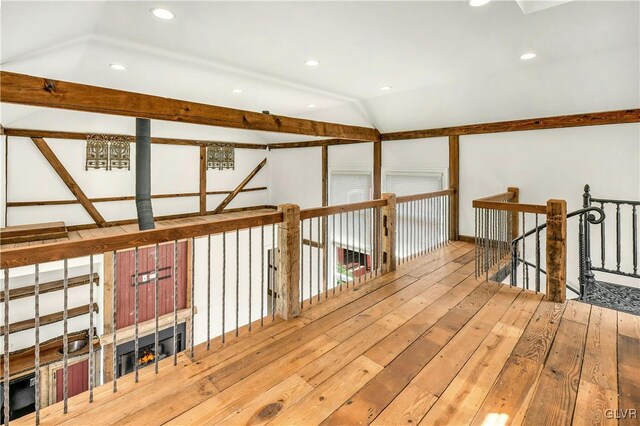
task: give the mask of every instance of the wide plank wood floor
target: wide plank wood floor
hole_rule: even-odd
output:
[[[615,419],[631,409],[640,409],[640,317],[572,301],[562,305],[544,301],[540,294],[474,279],[473,245],[457,242],[403,265],[397,271],[345,290],[304,310],[298,319],[269,323],[223,345],[215,339],[209,352],[200,345],[193,361],[181,353],[177,368],[164,359],[156,376],[151,368],[142,369],[139,383],[134,384],[132,375],[119,379],[117,393],[112,393],[112,383],[96,388],[93,404],[84,393],[69,399],[69,412],[63,415],[60,403],[42,410],[41,424],[198,424],[345,425],[358,424],[397,425],[527,424],[531,425],[590,424],[638,424],[638,419]],[[33,415],[18,420],[14,423],[33,423]]]

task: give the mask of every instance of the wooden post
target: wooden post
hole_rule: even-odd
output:
[[[324,216],[322,219],[322,234],[319,242],[322,244],[322,257],[323,261],[322,265],[323,287],[323,291],[326,296],[328,289],[328,255],[329,251],[328,244],[328,217]],[[322,157],[322,207],[328,206],[329,187],[328,186],[328,146],[325,145],[321,147]]]
[[[373,144],[373,198],[376,199],[380,198],[381,194],[382,180],[381,172],[382,158],[382,142],[376,140]]]
[[[566,267],[567,263],[566,256],[567,213],[566,201],[562,200],[548,200],[546,210],[547,229],[546,234],[546,268],[547,272],[546,291],[546,299],[554,302],[563,303],[566,298]]]
[[[103,256],[103,303],[102,314],[103,334],[108,334],[113,333],[112,323],[113,309],[112,311],[114,292],[114,283],[113,270],[114,256],[113,252],[106,252]],[[113,344],[102,345],[101,349],[103,361],[103,379],[105,384],[113,379]]]
[[[299,276],[300,248],[300,209],[298,205],[292,204],[284,204],[277,207],[279,211],[283,213],[283,221],[278,226],[278,244],[276,292],[277,293],[276,304],[276,312],[281,318],[286,320],[298,316],[300,312]]]
[[[207,197],[206,190],[207,192],[206,183],[207,162],[206,153],[206,145],[201,145],[199,149],[199,209],[200,215],[206,215],[206,203]]]
[[[381,197],[387,201],[387,205],[381,208],[381,227],[380,231],[381,239],[382,258],[381,269],[382,275],[396,270],[395,239],[396,207],[396,198],[395,194],[389,193],[384,193]]]
[[[451,217],[450,224],[450,234],[452,240],[459,240],[459,136],[453,135],[449,137],[449,188],[455,191],[451,197],[450,212]]]
[[[511,227],[511,240],[512,240],[518,237],[520,232],[519,225],[519,212],[512,212],[511,215],[512,224]],[[519,203],[519,188],[515,187],[508,187],[507,190],[508,192],[512,192],[515,194],[513,199],[509,202],[514,203]]]

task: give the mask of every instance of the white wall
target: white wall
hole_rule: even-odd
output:
[[[31,141],[27,138],[9,137],[9,156],[8,201],[74,200],[73,195]],[[131,170],[85,170],[85,141],[73,140],[45,139],[52,150],[89,198],[135,195],[135,144],[131,145]],[[152,144],[151,194],[199,192],[199,147]],[[92,219],[78,203],[74,205],[22,207],[10,207],[8,213],[8,225],[15,225],[63,220],[67,225],[93,223]],[[232,190],[268,155],[265,150],[236,149],[236,170],[207,170],[207,191]],[[198,197],[153,200],[154,216],[195,212],[199,209]],[[121,201],[94,204],[107,221],[136,218],[135,201]],[[269,204],[267,191],[240,193],[227,208]],[[248,187],[268,186],[268,164],[248,183]],[[206,208],[214,209],[227,195],[208,195]]]

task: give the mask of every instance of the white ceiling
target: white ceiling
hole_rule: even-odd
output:
[[[470,7],[466,1],[426,2],[190,2],[116,2],[19,2],[1,2],[2,69],[12,71],[246,109],[374,127],[384,132],[538,116],[638,107],[640,103],[640,2],[495,0],[484,7]],[[127,127],[129,121],[107,117],[81,119],[85,114],[1,105],[3,126],[54,126],[63,130],[97,130]],[[251,141],[285,141],[306,139],[296,136],[206,128],[186,132]],[[148,12],[155,5],[171,9],[177,17],[170,21],[159,20]],[[185,125],[159,124],[164,133],[185,133]],[[538,53],[537,59],[524,63],[518,57],[529,50]],[[126,64],[128,70],[118,73],[107,66],[114,62]],[[310,57],[322,62],[313,69],[303,64]],[[230,93],[235,86],[244,89],[242,94]],[[381,92],[380,86],[391,85],[391,91]],[[99,129],[82,129],[90,123]]]

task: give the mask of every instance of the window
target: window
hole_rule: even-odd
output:
[[[383,192],[393,193],[399,196],[418,194],[439,191],[445,189],[447,182],[445,182],[445,173],[441,171],[406,172],[389,170],[384,172]]]
[[[330,177],[330,187],[329,196],[331,205],[354,203],[371,199],[372,189],[371,173],[368,171],[333,171]]]

